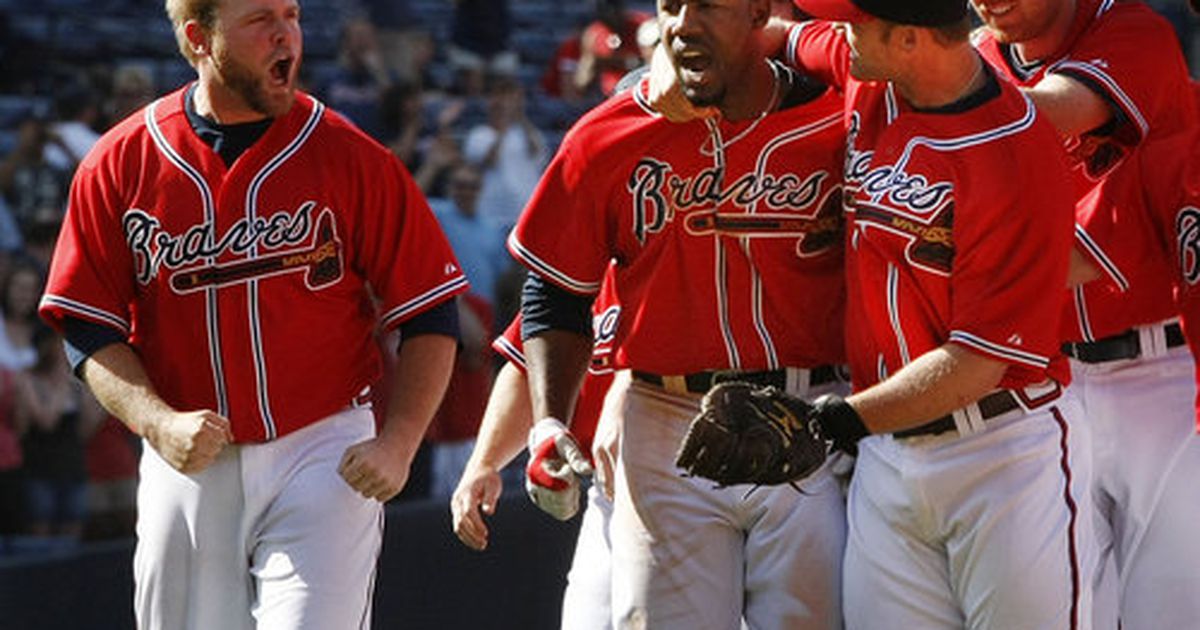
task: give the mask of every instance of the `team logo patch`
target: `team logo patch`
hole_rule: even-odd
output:
[[[906,258],[916,266],[941,275],[949,274],[954,259],[953,230],[954,208],[953,183],[946,181],[931,181],[919,172],[907,172],[912,168],[907,154],[892,164],[873,164],[875,152],[856,150],[855,145],[859,127],[858,113],[854,113],[849,130],[845,172],[847,213],[852,213],[856,224],[855,243],[866,226],[876,227],[909,240]]]
[[[246,219],[239,220],[219,239],[210,238],[212,231],[210,224],[194,226],[178,236],[165,232],[157,219],[140,210],[126,212],[124,223],[128,242],[134,254],[139,283],[149,284],[163,268],[175,270],[167,281],[174,292],[182,294],[290,273],[303,273],[306,286],[311,290],[318,290],[337,282],[343,275],[343,249],[332,210],[325,208],[313,223],[312,214],[316,202],[306,202],[294,213],[280,212],[269,218],[259,218],[252,222]],[[213,265],[193,265],[198,261],[225,253],[245,254],[260,249],[286,249],[274,254]],[[287,247],[308,243],[303,248]]]
[[[1078,163],[1088,178],[1094,181],[1103,178],[1123,161],[1128,152],[1126,147],[1137,142],[1137,137],[1129,132],[1127,127],[1117,128],[1115,135],[1105,136],[1088,134],[1068,141],[1066,148],[1074,163]]]
[[[1180,273],[1187,284],[1195,286],[1200,279],[1200,208],[1190,207],[1181,208],[1176,216],[1175,224],[1176,240]]]
[[[776,174],[747,173],[728,185],[724,185],[724,168],[706,168],[689,177],[674,172],[670,164],[651,158],[643,158],[635,166],[626,186],[633,199],[633,228],[638,241],[644,244],[648,235],[660,232],[679,215],[684,215],[684,229],[692,236],[717,234],[736,237],[759,238],[798,238],[797,254],[803,256],[817,255],[840,242],[840,186],[825,186],[833,180],[828,172],[820,169],[803,178],[794,173]]]

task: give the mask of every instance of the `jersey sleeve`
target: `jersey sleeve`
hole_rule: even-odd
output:
[[[85,161],[78,169],[71,187],[67,210],[53,256],[45,293],[38,308],[41,317],[61,332],[64,318],[71,317],[110,327],[127,337],[131,334],[131,307],[137,288],[135,264],[148,269],[152,262],[148,260],[135,260],[126,239],[121,216],[122,208],[117,191],[121,189],[119,173],[106,161],[98,158]]]
[[[1120,144],[1130,147],[1139,144],[1154,126],[1165,118],[1164,111],[1177,105],[1188,76],[1187,67],[1174,32],[1168,23],[1149,9],[1118,7],[1110,11],[1095,28],[1084,34],[1068,56],[1047,69],[1047,73],[1063,75],[1081,82],[1107,101],[1114,110],[1116,124],[1107,135]]]
[[[951,273],[951,306],[950,341],[1009,364],[1036,371],[1045,370],[1059,351],[1058,325],[1061,314],[1072,238],[1073,204],[1064,156],[1054,151],[1037,151],[1036,146],[1053,146],[1053,132],[1046,126],[1038,136],[1043,143],[1008,144],[1007,154],[989,156],[1021,165],[1004,177],[998,177],[996,169],[967,167],[966,181],[955,186],[971,195],[957,206],[953,224],[955,256]]]
[[[508,251],[528,268],[562,289],[580,295],[595,295],[600,289],[603,276],[612,254],[611,231],[605,212],[604,188],[597,186],[597,180],[606,175],[599,161],[593,160],[591,172],[587,172],[588,161],[576,155],[577,145],[584,140],[568,135],[558,153],[548,166],[508,240]]]
[[[357,236],[357,246],[352,255],[381,303],[383,328],[389,329],[468,289],[467,280],[447,240],[422,193],[403,166],[391,155],[376,159],[378,172],[368,171],[362,207],[356,215],[361,224],[351,229]]]
[[[817,78],[841,91],[845,89],[849,74],[850,50],[844,36],[834,28],[834,23],[825,21],[808,21],[796,24],[789,29],[785,51],[784,61],[790,66],[804,73]]]
[[[503,332],[492,342],[492,348],[524,374],[527,369],[521,336],[521,316],[519,312]]]

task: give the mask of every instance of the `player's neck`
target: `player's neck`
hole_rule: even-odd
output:
[[[780,79],[776,70],[765,60],[754,65],[741,89],[730,89],[720,108],[723,119],[736,121],[761,118],[776,108],[780,100]]]
[[[261,121],[269,117],[251,108],[241,97],[221,84],[214,78],[205,77],[203,72],[193,95],[195,111],[201,116],[221,125],[229,125]]]
[[[940,55],[921,64],[921,69],[910,76],[907,81],[898,79],[894,82],[901,95],[914,107],[920,109],[935,109],[958,101],[982,87],[986,79],[983,69],[983,61],[969,45],[965,44],[951,52]]]

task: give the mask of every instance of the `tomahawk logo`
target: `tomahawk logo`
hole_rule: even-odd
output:
[[[1177,214],[1175,222],[1179,265],[1182,276],[1189,285],[1196,285],[1200,278],[1200,209],[1193,207],[1184,207]]]

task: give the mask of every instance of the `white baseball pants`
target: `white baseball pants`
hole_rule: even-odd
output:
[[[140,466],[138,538],[134,561],[136,614],[141,630],[316,630],[369,628],[372,590],[383,525],[381,504],[355,493],[336,472],[345,448],[375,434],[370,408],[349,409],[272,442],[227,447],[208,469],[188,476],[174,470],[146,443]]]
[[[938,435],[903,438],[877,434],[862,440],[847,503],[849,531],[843,573],[847,630],[915,629],[930,630],[1085,630],[1091,627],[1091,583],[1095,553],[1090,500],[1091,450],[1079,405],[1069,389],[1058,400],[1033,411],[1014,410],[988,421],[983,431],[962,437],[956,430]]]
[[[672,395],[652,385],[619,380],[613,387],[623,387],[623,428],[611,527],[613,574],[613,616],[615,629],[648,628],[655,630],[800,630],[841,628],[840,565],[845,538],[845,510],[842,492],[827,466],[802,484],[803,494],[788,486],[714,488],[712,481],[683,477],[674,464],[675,454],[691,419],[698,411],[699,395]]]
[[[1193,360],[1186,345],[1150,357],[1094,364],[1071,361],[1075,382],[1088,420],[1093,428],[1097,530],[1102,562],[1097,580],[1096,630],[1116,630],[1118,613],[1123,630],[1150,630],[1200,627],[1200,544],[1195,531],[1200,519],[1200,439],[1196,432],[1194,401],[1196,396]]]

